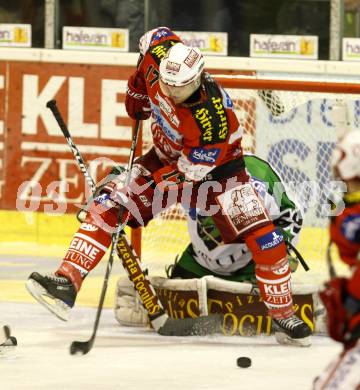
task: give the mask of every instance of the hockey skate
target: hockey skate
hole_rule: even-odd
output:
[[[272,325],[275,332],[275,337],[278,343],[281,344],[299,346],[306,347],[311,345],[311,330],[308,325],[296,316],[292,315],[292,316],[287,318],[281,319],[272,319]]]
[[[64,321],[68,321],[68,315],[69,311],[74,305],[77,293],[74,286],[67,278],[53,274],[42,275],[34,271],[29,277],[26,283],[26,287],[30,294],[40,303],[59,318]]]

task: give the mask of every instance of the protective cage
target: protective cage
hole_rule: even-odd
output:
[[[246,153],[252,153],[270,162],[283,180],[291,197],[300,207],[303,212],[304,224],[297,247],[318,277],[322,279],[327,276],[325,259],[328,242],[327,227],[331,210],[327,200],[332,192],[341,197],[345,187],[331,177],[331,154],[339,136],[349,129],[357,129],[360,125],[360,84],[346,76],[333,76],[329,77],[292,74],[280,77],[265,77],[248,71],[246,75],[215,75],[232,99],[237,116],[244,133],[242,145]],[[135,242],[137,249],[141,245],[142,260],[151,270],[163,274],[165,264],[170,264],[189,242],[184,212],[180,205],[176,205],[163,212],[144,229]],[[151,145],[150,120],[144,123],[143,142],[144,150]]]

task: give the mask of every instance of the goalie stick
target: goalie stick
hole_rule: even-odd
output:
[[[92,334],[89,340],[84,342],[78,341],[74,341],[70,347],[70,353],[74,354],[78,352],[85,354],[90,351],[94,343],[99,323],[110,274],[112,267],[114,255],[116,251],[135,289],[138,293],[143,304],[148,313],[151,324],[159,334],[171,336],[205,335],[219,331],[222,325],[223,319],[222,315],[216,315],[193,318],[179,319],[173,319],[168,317],[163,308],[156,294],[155,290],[142,270],[140,261],[131,245],[128,242],[120,223],[124,209],[124,205],[120,205],[118,213],[118,222],[115,233],[112,234],[111,251],[105,275]],[[64,135],[79,166],[94,195],[96,190],[96,186],[88,171],[83,159],[78,149],[72,139],[68,129],[59,111],[55,100],[52,100],[47,103],[47,107],[51,110],[60,128]],[[134,159],[140,124],[140,119],[136,119],[135,129],[131,146],[125,186],[129,183],[131,175],[131,171]]]

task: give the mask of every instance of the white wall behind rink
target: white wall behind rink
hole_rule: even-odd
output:
[[[297,74],[311,74],[323,77],[335,78],[339,76],[352,79],[355,82],[359,82],[359,64],[354,62],[338,61],[300,60],[278,59],[269,59],[242,57],[228,57],[206,56],[206,68],[210,70],[212,69],[241,71],[270,72],[288,74],[290,78]],[[138,58],[138,53],[121,53],[103,52],[99,53],[91,51],[74,51],[25,48],[0,48],[0,61],[12,60],[15,61],[33,61],[59,63],[113,65],[122,65],[135,66]]]

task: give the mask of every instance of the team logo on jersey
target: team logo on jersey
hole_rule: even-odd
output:
[[[207,149],[203,148],[199,147],[201,148],[194,148],[190,150],[189,157],[190,161],[194,162],[195,163],[203,163],[214,164],[216,161],[220,153],[220,149],[218,148],[213,148]]]
[[[216,197],[216,198],[222,209],[223,213],[236,235],[238,235],[257,225],[261,224],[269,220],[264,207],[250,183],[245,183],[231,189]]]
[[[208,88],[207,92],[213,95],[206,103],[197,105],[192,110],[193,115],[201,131],[201,137],[200,141],[202,145],[213,144],[220,143],[226,141],[229,131],[229,127],[227,115],[222,101],[222,97],[218,95],[218,89],[215,97],[214,92],[211,88]]]
[[[257,239],[256,240],[256,241],[259,246],[261,250],[267,250],[272,249],[278,246],[283,242],[284,242],[284,239],[282,235],[279,230],[275,230],[273,231],[268,233],[264,235]]]

